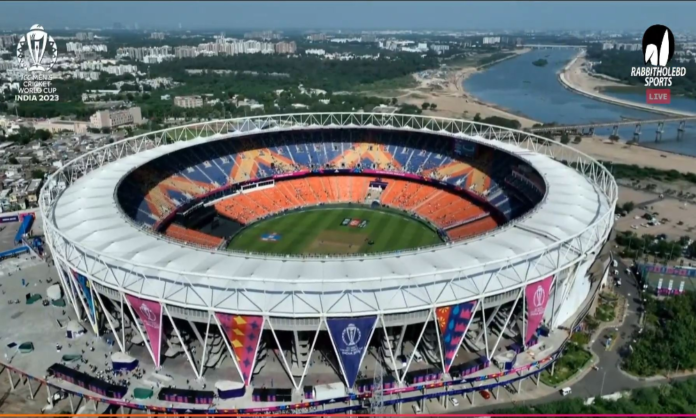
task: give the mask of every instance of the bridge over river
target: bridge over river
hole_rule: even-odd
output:
[[[682,140],[684,136],[686,121],[696,121],[696,116],[684,116],[682,117],[665,118],[644,120],[625,120],[613,122],[606,122],[571,125],[553,125],[531,128],[530,131],[539,134],[559,134],[563,133],[587,135],[592,136],[596,128],[611,128],[613,137],[618,135],[618,128],[624,126],[635,126],[633,137],[634,141],[639,142],[643,127],[647,125],[655,125],[655,142],[662,141],[662,136],[665,124],[678,124],[677,135],[677,140]]]

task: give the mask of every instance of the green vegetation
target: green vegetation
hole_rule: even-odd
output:
[[[637,86],[645,86],[645,77],[631,77],[631,68],[645,66],[641,51],[625,51],[607,50],[603,51],[600,44],[599,44],[588,49],[588,59],[592,61],[598,62],[593,68],[597,73],[606,75],[617,79],[630,85]],[[685,67],[686,71],[686,75],[682,77],[673,77],[671,89],[673,95],[681,95],[689,97],[696,97],[696,64],[692,60],[687,63],[680,63],[674,60],[669,64],[673,66]]]
[[[34,140],[46,141],[52,137],[51,132],[42,129],[36,130],[33,128],[22,126],[21,125],[17,133],[10,135],[6,137],[0,134],[0,142],[8,141],[16,143],[20,145],[25,145]]]
[[[696,410],[696,379],[689,379],[685,381],[675,382],[655,387],[643,388],[632,391],[630,397],[625,397],[615,401],[604,400],[598,397],[592,405],[584,405],[584,399],[578,398],[565,399],[540,405],[532,406],[521,405],[490,412],[497,414],[538,414],[542,416],[546,414],[668,414],[688,414]]]
[[[622,212],[620,211],[627,213],[627,214],[631,212],[635,209],[635,203],[631,201],[627,201],[629,202],[626,202],[622,205],[617,205],[617,212]]]
[[[418,84],[412,75],[407,75],[390,79],[380,80],[370,83],[360,85],[359,90],[367,92],[379,92],[402,89],[417,87]]]
[[[514,119],[510,119],[502,117],[497,116],[493,116],[485,118],[481,118],[480,114],[478,113],[474,116],[473,121],[514,129],[521,129],[521,124],[518,120]]]
[[[301,111],[290,106],[297,103],[307,105],[316,112],[372,110],[377,105],[384,104],[384,99],[353,94],[333,95],[334,92],[349,92],[389,90],[413,86],[415,82],[410,74],[438,67],[437,57],[403,53],[381,54],[379,59],[360,59],[348,61],[326,60],[316,57],[291,57],[279,55],[252,54],[231,56],[199,57],[192,59],[181,59],[150,65],[135,63],[142,72],[149,72],[150,77],[168,77],[181,84],[176,87],[149,92],[147,86],[142,93],[136,86],[122,85],[120,93],[104,98],[108,100],[127,100],[141,107],[143,116],[160,124],[167,117],[209,119],[271,113],[291,113]],[[53,84],[61,98],[61,102],[23,102],[18,105],[17,112],[20,117],[66,117],[86,120],[95,110],[82,102],[82,94],[90,90],[117,90],[115,83],[120,81],[131,82],[136,79],[131,75],[115,76],[102,72],[98,80],[89,82],[82,80],[55,80]],[[172,101],[159,99],[165,93],[171,96],[208,94],[207,100],[219,99],[220,103],[193,109],[176,108]],[[238,100],[250,98],[264,105],[264,110],[237,106],[230,100],[236,95]],[[9,105],[14,97],[14,91],[0,96],[0,112],[10,112]],[[308,88],[325,90],[327,95],[301,95],[299,88],[301,84]],[[202,74],[189,74],[188,69],[207,70]],[[227,70],[233,72],[218,74],[211,70]],[[285,90],[280,96],[275,95],[276,90]],[[319,103],[324,99],[330,99],[330,104]]]
[[[498,52],[492,54],[489,56],[478,59],[477,66],[480,67],[487,66],[495,62],[509,57],[516,54],[512,52]]]
[[[352,205],[326,206],[282,215],[258,222],[240,231],[230,242],[229,249],[246,251],[291,254],[351,254],[393,251],[430,245],[442,242],[436,232],[424,223],[391,209],[374,209]],[[368,221],[365,227],[341,225],[345,219]],[[281,236],[275,241],[262,240],[263,234],[277,234]]]
[[[562,144],[568,144],[570,141],[570,137],[568,133],[566,132],[564,132],[561,134],[560,141]]]
[[[632,165],[620,164],[604,161],[600,162],[611,171],[615,178],[620,179],[643,180],[654,180],[668,182],[673,182],[681,180],[696,184],[696,174],[692,173],[682,173],[676,170],[662,170],[649,167],[641,167],[637,165]]]
[[[665,261],[674,260],[680,258],[684,250],[688,251],[687,247],[689,236],[684,236],[677,240],[672,241],[667,239],[663,236],[659,238],[657,236],[648,234],[638,235],[631,231],[618,231],[614,242],[622,248],[621,255],[629,259],[646,258],[651,254],[656,260]],[[646,214],[648,216],[652,217],[652,215]]]
[[[603,293],[599,299],[595,314],[596,319],[602,322],[610,322],[614,320],[616,316],[616,308],[618,299],[614,296],[606,293]]]
[[[551,375],[551,367],[546,368],[541,374],[541,381],[548,386],[556,386],[567,380],[584,367],[585,367],[592,357],[591,353],[571,341],[565,348],[562,357],[556,363],[554,367],[554,376]]]
[[[696,315],[696,292],[687,292],[681,295],[661,299],[653,298],[647,298],[645,305],[644,330],[632,337],[635,341],[623,367],[627,371],[640,376],[650,376],[661,374],[673,373],[678,370],[691,370],[696,369],[696,323],[693,319]]]
[[[532,62],[533,65],[539,67],[543,67],[547,65],[548,63],[549,62],[545,59],[541,58],[542,59],[538,59]]]

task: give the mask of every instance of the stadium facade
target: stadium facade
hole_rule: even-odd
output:
[[[111,334],[122,352],[127,349],[125,328],[136,332],[131,342],[144,342],[155,366],[175,346],[181,348],[197,378],[227,354],[233,361],[229,378],[250,385],[262,372],[270,350],[279,349],[285,369],[296,391],[301,391],[311,373],[311,353],[319,350],[335,360],[339,380],[355,391],[366,352],[376,353],[398,384],[411,384],[426,375],[465,375],[474,365],[494,363],[501,350],[519,352],[544,343],[547,333],[571,321],[591,291],[587,272],[612,230],[618,190],[612,175],[594,159],[568,146],[524,132],[474,122],[421,116],[356,113],[309,114],[252,117],[201,123],[152,132],[110,144],[78,157],[54,173],[42,189],[40,200],[46,238],[72,308],[95,332]],[[392,253],[297,256],[232,252],[204,246],[193,232],[187,243],[160,232],[179,217],[224,200],[276,188],[288,179],[346,174],[354,176],[412,181],[452,190],[486,212],[458,222],[440,225],[446,243]],[[496,220],[494,228],[482,228],[463,238],[447,239],[448,232],[490,216]],[[432,365],[427,369],[411,367],[419,360]]]

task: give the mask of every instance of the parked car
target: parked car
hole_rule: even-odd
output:
[[[491,393],[487,390],[484,390],[480,391],[480,393],[483,398],[487,400],[491,398]]]
[[[459,403],[456,398],[451,397],[450,400],[451,404],[455,407],[458,407],[459,405]]]

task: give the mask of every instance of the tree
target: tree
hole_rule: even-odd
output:
[[[40,140],[40,141],[44,141],[49,140],[52,136],[51,132],[47,130],[39,129],[35,131],[36,138]]]
[[[391,104],[392,105],[396,105],[398,102],[397,98],[392,98],[390,102]]]
[[[9,161],[10,164],[15,164],[13,165],[19,164],[18,160],[15,158],[17,157],[11,156],[8,161]]]
[[[473,119],[473,121],[477,122],[481,122],[482,119],[480,113],[476,113]]]
[[[36,169],[38,170],[32,170],[32,178],[35,179],[40,179],[44,178],[44,171],[40,170]]]
[[[634,202],[630,201],[625,203],[624,203],[622,207],[625,212],[630,213],[635,207],[635,206]]]
[[[577,144],[578,144],[582,141],[582,137],[580,135],[576,135],[574,139],[574,143]]]
[[[101,129],[101,133],[107,134],[111,133],[111,129],[107,127],[105,127]]]
[[[430,106],[430,104],[431,103],[426,102],[422,103],[421,107],[423,110],[427,110]]]
[[[688,247],[686,253],[687,251],[687,256],[690,258],[696,258],[696,241],[689,245]]]
[[[563,132],[561,136],[560,141],[563,144],[568,144],[570,141],[570,137],[568,133],[567,132]]]
[[[430,110],[434,110],[432,111],[436,110],[437,106],[437,104],[435,103],[431,103],[430,106]]]

